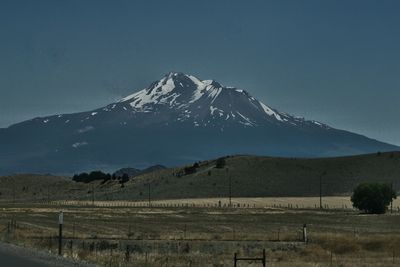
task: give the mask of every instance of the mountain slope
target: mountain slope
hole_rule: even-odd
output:
[[[319,183],[321,177],[322,185],[322,192],[323,196],[350,195],[358,184],[364,182],[377,182],[392,183],[396,192],[400,187],[400,152],[391,152],[389,153],[378,153],[365,155],[331,158],[318,158],[312,159],[265,157],[249,156],[232,156],[225,159],[226,165],[220,169],[215,168],[216,164],[215,160],[200,162],[196,172],[192,174],[182,175],[184,167],[162,170],[138,176],[126,183],[123,189],[119,184],[109,185],[102,189],[98,189],[97,198],[147,200],[148,183],[151,182],[151,194],[153,199],[201,198],[214,197],[229,197],[229,177],[231,181],[232,197],[288,197],[319,196]]]
[[[154,165],[142,170],[137,169],[128,167],[129,168],[122,168],[116,171],[115,171],[113,175],[118,178],[124,177],[123,176],[124,174],[128,175],[129,178],[133,178],[137,176],[152,172],[164,169],[166,169],[166,167],[161,165]]]
[[[310,157],[348,155],[382,151],[398,150],[398,147],[387,144],[345,131],[334,129],[320,122],[310,121],[280,112],[262,103],[245,91],[231,87],[226,87],[212,80],[200,80],[193,76],[180,73],[169,73],[149,87],[102,108],[87,112],[57,115],[29,120],[0,130],[0,173],[25,172],[35,172],[70,173],[94,169],[110,171],[126,166],[146,167],[154,164],[175,165],[230,154],[248,154]]]

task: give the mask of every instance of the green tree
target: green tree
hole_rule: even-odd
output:
[[[220,168],[221,169],[225,167],[226,163],[225,158],[218,158],[216,162],[216,168]]]
[[[380,214],[385,213],[386,210],[391,201],[396,198],[396,192],[392,189],[390,185],[382,183],[364,183],[357,186],[354,190],[351,200],[354,207],[358,209],[367,213]]]
[[[124,173],[120,179],[120,183],[123,184],[129,181],[130,178],[128,174],[126,173]]]

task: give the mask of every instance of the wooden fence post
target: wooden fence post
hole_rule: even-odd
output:
[[[395,266],[395,250],[393,247],[392,261],[393,266]]]
[[[266,267],[266,253],[264,248],[263,250],[263,259],[262,264],[263,262],[263,267]]]
[[[125,258],[126,262],[129,262],[130,260],[130,246],[128,245],[127,244],[126,249]]]

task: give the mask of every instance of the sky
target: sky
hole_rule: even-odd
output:
[[[126,1],[78,0],[36,0],[1,0],[0,5],[0,128],[37,116],[83,111],[97,108],[144,88],[170,71],[176,71],[194,75],[202,79],[214,79],[225,85],[244,89],[263,102],[281,111],[326,123],[331,126],[359,133],[378,140],[400,145],[400,1],[341,0],[311,1],[284,0],[266,1],[204,0],[200,1],[180,0],[159,1],[149,0]]]

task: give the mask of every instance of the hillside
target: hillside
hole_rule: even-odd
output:
[[[361,182],[393,182],[396,189],[400,189],[400,151],[392,153],[380,153],[357,156],[346,157],[311,159],[283,158],[248,156],[234,156],[226,158],[226,167],[217,170],[215,160],[200,162],[196,173],[182,176],[176,174],[183,172],[183,167],[163,170],[139,176],[130,180],[122,189],[120,184],[111,183],[98,189],[98,197],[105,199],[148,199],[148,185],[150,181],[151,197],[155,199],[176,198],[219,197],[227,197],[229,193],[229,177],[231,177],[232,196],[237,197],[297,196],[319,196],[319,180],[322,176],[322,195],[349,195],[354,187]]]
[[[132,178],[122,185],[119,180],[98,181],[87,184],[74,182],[70,178],[45,175],[20,175],[0,177],[0,200],[11,200],[15,197],[17,201],[54,199],[113,200],[148,200],[148,183],[150,182],[151,199],[199,198],[216,197],[229,197],[229,176],[231,180],[232,197],[248,197],[319,196],[319,181],[322,176],[322,195],[331,196],[350,195],[354,187],[361,182],[393,182],[396,190],[400,190],[400,152],[389,152],[347,157],[308,159],[247,156],[231,156],[225,158],[226,165],[220,169],[216,169],[216,160],[200,162],[195,173],[183,175],[186,166],[189,173],[192,165],[173,168],[158,170]]]
[[[81,196],[86,193],[88,189],[88,185],[77,183],[66,177],[47,175],[25,174],[19,174],[21,175],[0,176],[0,201],[17,201],[15,202],[25,201],[66,199],[70,199],[74,196]]]

